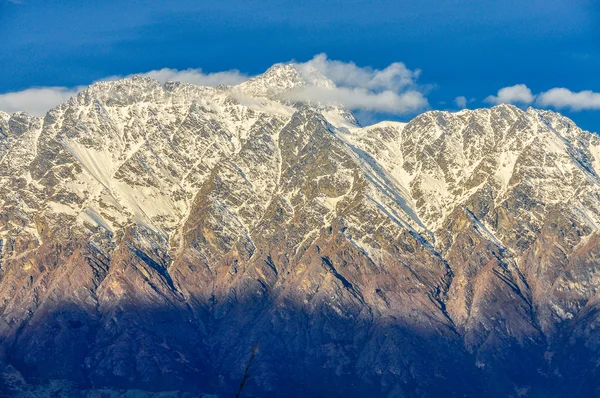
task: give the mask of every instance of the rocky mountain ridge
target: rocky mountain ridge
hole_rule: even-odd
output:
[[[95,84],[39,119],[24,113],[0,113],[0,362],[10,375],[17,371],[34,383],[65,379],[80,389],[105,388],[198,391],[227,395],[236,389],[256,340],[260,347],[247,393],[263,396],[436,396],[440,395],[559,396],[566,391],[581,397],[598,392],[596,364],[600,357],[600,340],[597,334],[600,203],[600,139],[557,113],[506,105],[454,113],[429,111],[406,123],[386,122],[361,128],[352,113],[340,106],[290,101],[284,93],[302,87],[333,88],[333,83],[313,70],[303,70],[292,64],[277,64],[264,74],[236,86],[200,87],[182,83],[161,83],[141,76]],[[17,390],[5,382],[4,390],[16,396]]]

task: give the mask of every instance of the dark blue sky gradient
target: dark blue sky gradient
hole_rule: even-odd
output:
[[[469,106],[486,106],[481,100],[503,87],[524,83],[536,93],[556,87],[565,87],[573,91],[588,90],[600,92],[600,0],[466,0],[376,1],[284,1],[280,0],[152,1],[22,0],[18,3],[0,0],[0,61],[0,93],[20,90],[34,86],[74,86],[88,83],[110,75],[123,75],[167,67],[176,69],[201,68],[206,72],[237,69],[249,74],[261,73],[273,63],[292,60],[304,61],[323,51],[331,58],[381,68],[397,61],[403,62],[410,68],[423,70],[419,83],[435,86],[427,96],[433,109],[455,109],[453,101],[456,96],[478,99]],[[587,130],[600,131],[600,111],[564,112]]]

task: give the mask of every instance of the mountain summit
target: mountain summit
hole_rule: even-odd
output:
[[[234,395],[258,341],[244,393],[257,396],[370,396],[393,397],[434,396],[592,396],[598,393],[600,257],[600,138],[557,113],[506,105],[454,113],[429,111],[406,123],[386,122],[361,128],[350,112],[340,106],[286,100],[282,93],[303,87],[333,88],[334,84],[316,71],[279,63],[263,74],[234,87],[203,87],[173,82],[163,84],[141,76],[96,84],[39,118],[24,113],[0,114],[0,391],[7,396],[43,396],[51,392],[65,396],[97,396],[99,389],[113,397],[129,389]]]
[[[289,90],[307,87],[334,88],[335,84],[323,75],[315,68],[308,65],[298,65],[289,63],[287,64],[277,64],[268,69],[265,73],[240,84],[236,88],[240,91],[247,94],[260,97],[265,96],[269,97],[279,95],[284,92]]]

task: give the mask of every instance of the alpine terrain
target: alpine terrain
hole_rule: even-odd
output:
[[[235,396],[249,367],[241,396],[268,397],[507,397],[600,396],[600,136],[581,130],[570,120],[554,112],[501,105],[488,109],[422,113],[408,123],[384,122],[363,128],[345,107],[290,100],[297,89],[334,87],[331,81],[305,65],[277,64],[262,75],[235,86],[202,87],[176,82],[163,83],[141,76],[94,84],[41,118],[22,113],[0,115],[0,395],[12,397],[96,397],[139,396]]]

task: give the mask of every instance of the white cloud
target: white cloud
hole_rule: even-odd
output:
[[[50,87],[30,88],[22,91],[0,94],[0,110],[10,113],[21,111],[25,111],[34,115],[43,116],[47,111],[60,104],[66,101],[86,87],[81,87],[70,88],[64,87]]]
[[[179,81],[193,84],[201,86],[217,86],[222,84],[227,85],[236,85],[246,80],[250,77],[243,74],[237,70],[234,70],[204,74],[201,69],[195,69],[179,70],[167,68],[162,68],[164,69],[149,71],[151,72],[141,73],[141,75],[153,78],[161,82],[172,81]]]
[[[382,112],[394,114],[403,114],[416,112],[428,106],[428,102],[421,92],[411,90],[399,93],[388,90],[380,92],[372,92],[364,88],[358,88],[338,87],[334,88],[314,87],[306,87],[285,92],[282,96],[284,99],[300,101],[312,101],[322,103],[331,103],[340,104],[350,109],[374,112]]]
[[[537,96],[536,105],[546,107],[553,107],[559,109],[564,109],[566,108],[574,111],[585,110],[600,110],[600,94],[589,90],[577,92],[573,92],[565,88],[554,88],[542,93]]]
[[[326,54],[320,54],[305,63],[294,63],[302,72],[309,73],[316,70],[334,82],[337,87],[313,87],[296,90],[286,93],[286,99],[303,100],[325,103],[337,103],[354,110],[369,112],[382,112],[394,114],[415,113],[430,106],[425,96],[426,87],[417,85],[416,81],[420,74],[420,70],[410,70],[403,63],[395,62],[382,69],[376,69],[369,67],[360,67],[352,62],[345,62],[327,59]],[[32,88],[17,92],[0,94],[0,109],[11,113],[22,110],[37,115],[43,115],[50,109],[62,103],[85,88],[85,86],[73,87],[48,87]],[[205,74],[201,69],[178,70],[167,68],[159,69],[139,74],[153,78],[161,82],[172,81],[180,81],[203,86],[236,85],[246,80],[250,77],[236,70]],[[130,76],[111,76],[100,80],[114,80]]]
[[[457,96],[454,101],[456,105],[460,108],[466,108],[468,101],[466,97],[464,96]]]
[[[0,94],[0,110],[10,113],[18,111],[24,111],[36,115],[41,116],[45,115],[47,111],[59,105],[86,88],[88,86],[78,86],[76,87],[43,87],[31,88],[16,92],[12,92]],[[151,77],[163,83],[167,81],[180,81],[198,85],[209,86],[216,86],[222,84],[232,85],[237,84],[247,79],[249,77],[236,70],[204,74],[201,69],[189,69],[180,71],[175,69],[164,68],[139,74],[141,75]],[[111,76],[100,80],[114,80],[130,76]]]
[[[497,96],[488,96],[485,101],[493,104],[508,103],[513,103],[530,104],[535,102],[535,105],[539,107],[550,107],[558,109],[568,109],[572,111],[589,110],[600,110],[600,93],[587,90],[578,92],[574,92],[566,88],[553,88],[547,91],[534,95],[528,87],[523,84],[503,88],[498,91]]]
[[[505,103],[514,104],[518,103],[525,104],[531,104],[535,98],[530,89],[526,85],[522,84],[518,84],[513,86],[503,88],[498,91],[496,96],[491,95],[486,98],[485,101],[492,104],[500,104]]]
[[[396,92],[415,84],[416,79],[420,76],[421,70],[410,71],[403,63],[397,62],[391,64],[382,70],[374,69],[370,67],[360,67],[352,62],[345,62],[328,59],[326,54],[321,54],[317,55],[307,62],[296,64],[301,68],[314,68],[330,79],[337,85],[341,87],[363,88],[370,90],[387,90]]]
[[[311,87],[293,90],[285,93],[284,97],[291,100],[312,101],[322,103],[333,103],[340,104],[353,110],[399,114],[413,113],[428,107],[428,102],[423,93],[424,89],[415,83],[420,74],[420,70],[410,70],[403,63],[397,62],[393,63],[381,70],[370,67],[360,67],[352,62],[345,62],[328,59],[326,54],[318,54],[309,61],[295,64],[301,71],[310,75],[314,69],[331,80],[337,87]]]

